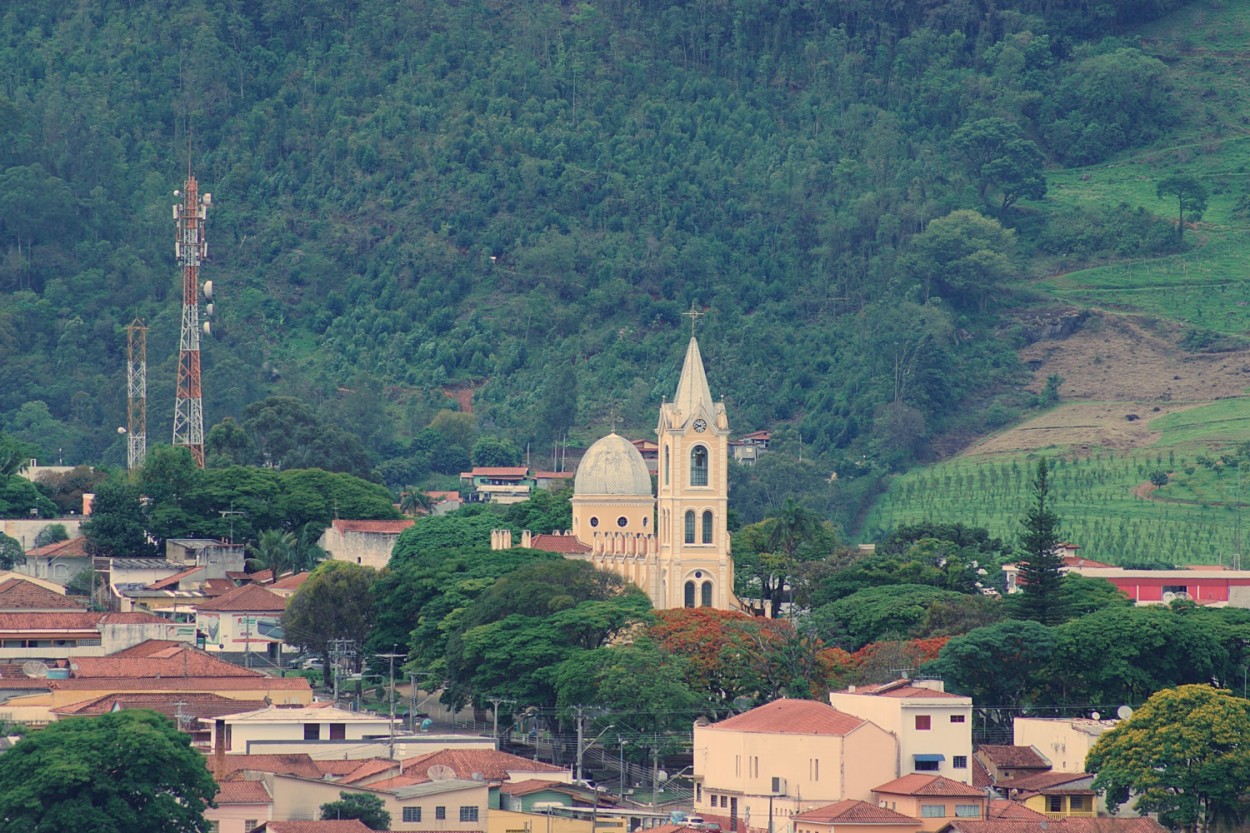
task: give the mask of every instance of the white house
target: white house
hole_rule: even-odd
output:
[[[348,757],[347,752],[362,741],[390,737],[391,721],[388,717],[362,712],[352,712],[325,704],[325,707],[283,708],[272,706],[259,710],[220,716],[212,719],[211,746],[230,754],[264,754],[295,749],[314,757],[322,757],[316,753],[321,750],[334,757]]]

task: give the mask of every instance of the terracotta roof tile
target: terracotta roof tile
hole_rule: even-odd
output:
[[[232,754],[208,756],[208,763],[215,771],[215,776],[220,781],[235,773],[246,771],[263,772],[290,775],[320,780],[322,776],[315,763],[307,753],[286,753],[284,754]]]
[[[212,692],[231,691],[311,691],[308,681],[302,677],[277,678],[264,676],[254,677],[233,677],[161,677],[95,678],[55,680],[41,680],[44,688],[61,691],[208,691]]]
[[[372,833],[371,829],[358,820],[290,821],[268,821],[258,829],[273,833]]]
[[[478,476],[504,478],[514,478],[521,479],[527,476],[529,470],[523,466],[517,467],[474,467],[471,472],[465,473],[472,476]]]
[[[931,698],[954,699],[970,700],[965,696],[911,684],[908,680],[897,680],[890,683],[856,686],[853,691],[848,689],[837,693],[846,694],[901,698]]]
[[[1040,821],[1047,818],[1044,814],[1033,810],[1017,802],[999,799],[990,800],[988,813],[990,820]]]
[[[532,536],[530,548],[547,552],[571,554],[589,553],[592,549],[578,540],[575,536],[569,535],[540,534]]]
[[[502,784],[499,789],[501,794],[520,796],[555,788],[571,789],[574,785],[555,781],[536,779],[527,779],[519,782],[510,782]]]
[[[420,784],[430,783],[432,779],[419,775],[412,775],[405,773],[405,774],[370,782],[366,785],[362,784],[357,784],[357,786],[368,786],[368,788],[384,791],[390,791],[398,788],[412,786]]]
[[[0,631],[7,631],[97,630],[101,624],[173,624],[170,620],[144,613],[106,613],[68,609],[64,611],[52,612],[0,612]]]
[[[980,759],[974,755],[970,762],[972,774],[972,783],[974,787],[984,788],[993,786],[994,780]]]
[[[285,609],[286,599],[256,584],[248,584],[233,590],[220,597],[198,604],[197,609],[201,611],[222,612],[250,611],[271,612],[280,612]]]
[[[74,662],[77,667],[72,674],[72,678],[165,677],[265,677],[262,673],[235,665],[188,646],[184,646],[180,651],[164,652],[157,656],[125,656],[85,657],[75,658]]]
[[[761,706],[707,727],[712,730],[719,730],[766,733],[837,735],[845,735],[864,725],[867,721],[840,711],[829,705],[815,701],[792,699],[782,699]]]
[[[1037,792],[1054,789],[1063,786],[1074,786],[1083,781],[1091,781],[1095,775],[1091,773],[1073,773],[1051,772],[1047,771],[1022,775],[1008,779],[1001,779],[996,786],[1001,790],[1017,790],[1031,792]]]
[[[128,648],[117,651],[108,656],[114,657],[170,656],[188,646],[188,643],[174,640],[153,640],[144,641]]]
[[[201,566],[193,566],[178,572],[152,583],[147,585],[145,589],[152,590],[157,590],[175,588],[183,579],[188,578],[199,572],[206,572],[206,568]]]
[[[310,576],[309,572],[305,571],[284,577],[272,583],[269,587],[273,589],[294,590],[299,588]]]
[[[794,821],[801,821],[846,824],[888,824],[897,825],[906,824],[921,827],[922,823],[919,819],[913,818],[883,807],[858,800],[848,799],[801,813],[793,817]]]
[[[978,746],[976,751],[984,755],[991,763],[1000,768],[1050,770],[1051,764],[1033,746],[997,745],[983,744]]]
[[[217,598],[225,595],[238,587],[233,580],[222,578],[212,578],[204,581],[201,587],[201,591],[206,597],[213,598]]]
[[[873,793],[884,793],[900,795],[939,796],[969,796],[984,797],[983,791],[972,786],[942,776],[919,773],[913,773],[874,788]]]
[[[266,788],[263,781],[255,780],[230,780],[219,784],[219,790],[215,798],[217,805],[230,804],[272,804],[273,799]]]
[[[85,549],[86,543],[85,537],[81,536],[27,550],[25,554],[29,557],[88,557]]]
[[[12,578],[0,583],[0,610],[8,611],[66,609],[85,610],[85,605],[79,600],[40,586],[35,583],[16,578]]]
[[[457,778],[471,780],[476,772],[488,781],[501,782],[509,780],[509,771],[530,773],[545,772],[568,774],[568,770],[496,750],[466,749],[447,749],[404,760],[402,770],[405,775],[426,777],[430,767],[437,765],[449,766],[455,773]]]
[[[341,533],[348,533],[391,534],[395,536],[414,525],[413,519],[391,520],[347,520],[337,519],[332,522],[332,528]]]
[[[955,819],[945,828],[953,833],[1164,833],[1165,828],[1151,818],[1127,818],[1100,817],[1096,818],[1074,818],[1031,820],[995,820],[991,821]]]
[[[141,708],[155,710],[175,720],[178,714],[195,719],[216,717],[232,713],[249,706],[264,707],[264,701],[244,701],[204,692],[133,692],[129,693],[113,693],[51,710],[58,715],[97,715],[119,710]]]

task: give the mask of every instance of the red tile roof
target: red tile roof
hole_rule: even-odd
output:
[[[523,466],[516,467],[474,467],[471,472],[465,473],[471,476],[479,476],[501,478],[515,478],[520,479],[525,478],[529,471],[527,467]]]
[[[579,541],[575,536],[569,535],[542,534],[532,536],[530,548],[548,552],[567,554],[579,554],[591,552],[592,548]]]
[[[332,762],[326,761],[316,761],[317,766],[325,773],[336,775],[340,783],[349,784],[357,784],[387,773],[398,766],[397,761],[379,758],[361,760]],[[340,770],[337,764],[350,764],[351,766]]]
[[[1000,745],[980,744],[975,751],[984,755],[991,763],[1000,768],[1050,770],[1051,764],[1033,746]]]
[[[901,795],[940,796],[974,796],[984,798],[985,794],[981,789],[938,775],[932,775],[920,773],[912,773],[872,789],[874,793]]]
[[[574,791],[582,789],[575,785],[556,781],[537,779],[527,779],[519,782],[510,782],[502,784],[499,789],[500,793],[515,796],[522,796],[546,790]]]
[[[829,705],[815,701],[792,699],[780,699],[706,727],[713,730],[767,733],[836,735],[845,735],[864,725],[867,721],[840,711]]]
[[[201,611],[222,612],[252,611],[265,612],[280,612],[285,610],[286,600],[280,596],[256,584],[248,584],[233,590],[218,598],[200,603],[196,608]]]
[[[208,764],[215,772],[215,776],[220,782],[232,774],[245,771],[263,772],[290,775],[320,780],[322,776],[315,763],[307,753],[287,753],[283,754],[238,754],[212,755],[208,756]]]
[[[995,820],[991,821],[954,819],[944,828],[954,833],[1164,833],[1165,828],[1151,818],[1117,818],[1113,817],[1071,818],[1040,820]]]
[[[140,656],[125,656],[83,657],[74,659],[73,678],[164,677],[265,677],[260,672],[240,667],[189,646],[185,646],[179,650],[162,652],[158,655]]]
[[[332,527],[340,533],[349,533],[388,534],[397,535],[415,524],[412,519],[403,519],[401,520],[333,520]]]
[[[981,788],[993,786],[994,780],[980,759],[974,755],[971,760],[972,780],[972,785]]]
[[[223,596],[235,589],[238,585],[230,579],[216,578],[204,580],[200,590],[206,597],[215,598]]]
[[[372,833],[371,829],[358,820],[290,821],[269,821],[257,829],[273,833]]]
[[[188,578],[199,572],[205,572],[207,568],[200,566],[194,566],[183,570],[147,585],[145,589],[152,590],[157,590],[175,588],[180,583],[182,579]]]
[[[859,800],[848,799],[801,813],[793,817],[793,821],[801,821],[821,823],[854,824],[886,824],[897,825],[906,824],[921,827],[923,823],[918,819],[910,817],[880,806]]]
[[[855,686],[853,692],[850,688],[837,693],[847,694],[901,698],[928,698],[969,699],[961,695],[940,691],[921,686],[911,684],[909,680],[897,680],[889,683]]]
[[[446,501],[460,501],[460,495],[458,491],[446,490],[432,490],[425,492],[426,496],[434,503],[438,503]]]
[[[298,589],[310,576],[309,572],[305,571],[283,577],[269,585],[271,589],[294,590]]]
[[[79,557],[86,558],[87,554],[85,549],[86,541],[85,537],[78,537],[34,548],[26,551],[27,557]]]
[[[534,772],[569,773],[566,769],[495,750],[467,749],[445,749],[408,759],[403,762],[402,769],[405,776],[417,776],[426,777],[430,767],[437,765],[449,766],[455,773],[457,778],[471,780],[478,772],[486,781],[501,782],[509,780],[509,771],[530,773]]]
[[[172,656],[189,645],[185,642],[170,640],[161,640],[154,639],[141,642],[128,648],[117,651],[108,656],[114,657]]]
[[[85,610],[85,605],[77,599],[56,592],[29,581],[17,578],[11,578],[0,583],[0,610],[7,611],[65,609]]]
[[[311,691],[308,681],[302,677],[277,678],[262,676],[256,677],[114,677],[55,680],[41,680],[42,686],[52,690],[77,691],[205,691],[209,692],[232,691]]]
[[[57,612],[0,612],[0,631],[8,632],[19,631],[51,631],[68,630],[91,631],[97,630],[101,624],[173,624],[170,620],[144,613],[106,613],[76,610],[67,610]]]
[[[1093,773],[1067,773],[1046,771],[1048,772],[1031,773],[1007,779],[1000,780],[996,786],[1001,790],[1018,790],[1022,792],[1039,792],[1077,784],[1079,782],[1093,780]]]
[[[1000,799],[994,799],[989,802],[988,816],[992,820],[1039,821],[1047,818],[1044,814],[1033,810],[1017,802]]]
[[[192,718],[211,718],[234,713],[250,707],[265,708],[264,700],[244,701],[204,692],[132,692],[128,693],[113,693],[53,709],[54,713],[61,715],[98,715],[120,710],[140,708],[155,710],[173,719],[180,715]]]
[[[266,788],[263,781],[255,780],[231,780],[219,784],[219,790],[215,798],[217,805],[254,804],[273,804],[273,799]]]

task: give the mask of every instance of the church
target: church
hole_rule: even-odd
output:
[[[522,535],[521,546],[561,553],[568,558],[590,561],[597,568],[617,574],[646,591],[656,609],[707,607],[725,610],[740,608],[733,591],[734,575],[727,521],[729,426],[723,403],[712,400],[698,343],[692,334],[673,401],[662,403],[656,430],[659,448],[657,495],[652,492],[651,476],[640,452],[630,441],[614,432],[594,443],[584,454],[575,476],[572,503],[572,530],[566,535]],[[497,530],[492,537],[492,547],[499,549],[513,545],[508,530]]]

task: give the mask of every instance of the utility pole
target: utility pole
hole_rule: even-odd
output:
[[[487,701],[492,703],[493,707],[493,723],[492,736],[497,750],[499,747],[498,722],[498,709],[500,704],[505,703],[514,704],[515,700],[500,698],[487,698]]]
[[[658,733],[653,736],[652,753],[653,773],[653,785],[651,797],[651,808],[655,810],[659,788]]]
[[[405,659],[407,654],[394,652],[397,646],[392,646],[392,653],[375,655],[379,658],[386,658],[389,662],[390,709],[389,714],[389,759],[394,759],[396,710],[395,699],[394,664],[396,658]]]
[[[250,668],[250,648],[251,626],[253,618],[245,615],[243,618],[245,646],[245,668]]]
[[[576,771],[576,779],[579,781],[583,780],[583,744],[584,722],[584,707],[581,703],[574,707],[576,711],[577,727]]]

